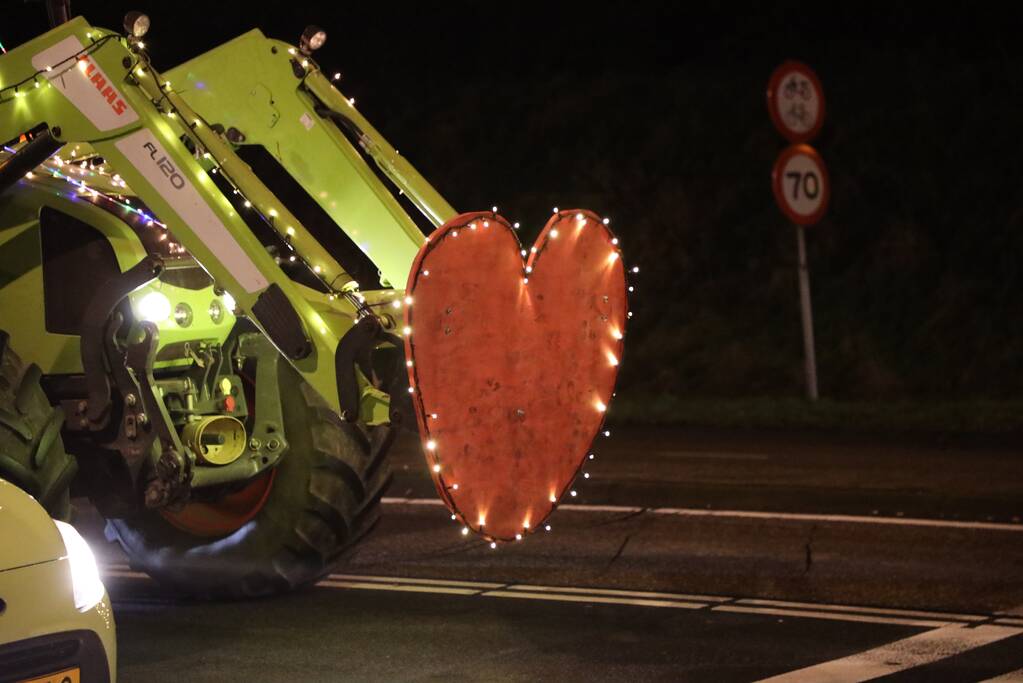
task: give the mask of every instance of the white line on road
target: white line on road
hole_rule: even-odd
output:
[[[427,586],[416,584],[385,583],[349,581],[338,581],[326,579],[316,585],[332,588],[341,588],[411,592],[418,592],[436,594],[471,595],[476,595],[481,592],[476,589],[463,588],[444,586]]]
[[[992,625],[982,625],[971,628],[961,624],[954,624],[931,630],[869,650],[765,679],[759,683],[851,683],[869,680],[940,660],[1007,638],[1023,633],[1023,629]]]
[[[601,595],[558,594],[551,592],[529,592],[514,590],[494,590],[479,594],[485,597],[495,597],[527,599],[541,601],[552,601],[612,604],[664,608],[689,609],[699,609],[707,607],[705,603],[686,602],[680,601],[631,598],[619,598]]]
[[[412,584],[436,585],[458,587],[469,587],[477,589],[500,588],[506,586],[506,583],[495,583],[464,581],[440,579],[431,579],[387,576],[341,574],[335,573],[328,576],[332,579],[341,580],[386,582],[398,582]]]
[[[978,522],[916,518],[857,515],[724,510],[693,508],[647,508],[632,506],[564,504],[558,508],[565,511],[586,512],[634,513],[643,512],[656,515],[692,517],[783,520],[794,521],[922,527],[1023,533],[1023,523]],[[384,497],[380,502],[391,505],[409,505],[444,506],[443,500],[430,498],[416,498]]]
[[[726,597],[703,595],[680,594],[657,592],[634,591],[615,589],[584,588],[572,587],[526,585],[516,584],[507,587],[511,590],[518,590],[536,592],[551,592],[602,595],[639,598],[666,598],[676,600],[690,600],[704,603],[723,602],[733,599]]]
[[[452,595],[513,598],[550,601],[609,604],[684,609],[705,609],[711,611],[838,621],[910,626],[933,629],[951,624],[962,625],[964,621],[976,625],[989,619],[987,615],[969,615],[830,604],[764,600],[713,595],[684,594],[584,587],[551,586],[437,579],[394,577],[371,575],[331,574],[316,585],[328,588],[413,592]],[[106,565],[103,571],[105,576],[118,578],[147,579],[146,573],[132,571],[124,564]],[[996,625],[1005,624],[1000,618]]]
[[[891,625],[912,626],[927,628],[938,628],[949,624],[948,620],[923,619],[919,618],[906,618],[858,613],[854,614],[827,611],[787,609],[763,606],[747,606],[735,604],[712,607],[712,611],[762,615],[786,616],[790,617],[820,619],[847,622],[874,623]]]
[[[975,622],[988,619],[986,615],[947,613],[949,614],[931,612],[899,609],[868,607],[844,605],[820,605],[814,604],[813,608],[819,610],[832,610],[865,613],[894,615],[902,617],[917,617],[932,618],[939,613],[944,621]],[[806,608],[808,603],[750,598],[745,598],[737,601],[739,604],[788,608]]]

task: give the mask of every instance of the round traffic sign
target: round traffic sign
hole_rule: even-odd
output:
[[[772,186],[777,203],[784,214],[797,225],[806,226],[816,224],[826,212],[830,196],[830,183],[826,167],[818,152],[806,144],[795,144],[782,151],[772,169]]]
[[[825,102],[821,84],[814,71],[801,62],[787,61],[775,69],[769,81],[767,93],[767,104],[772,121],[781,134],[793,143],[808,142],[816,136],[824,122]]]

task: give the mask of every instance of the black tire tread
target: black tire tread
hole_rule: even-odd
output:
[[[70,497],[70,484],[77,471],[77,461],[65,451],[60,432],[63,421],[63,411],[50,405],[40,385],[41,370],[35,363],[26,366],[10,346],[8,334],[0,329],[0,431],[0,475],[14,483],[34,497],[53,518],[68,520],[71,514]]]

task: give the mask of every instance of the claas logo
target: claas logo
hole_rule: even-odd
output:
[[[120,98],[117,92],[102,73],[96,64],[91,61],[87,55],[82,55],[78,61],[78,67],[89,81],[90,81],[100,94],[108,103],[115,114],[119,116],[126,110],[127,106],[123,99]]]

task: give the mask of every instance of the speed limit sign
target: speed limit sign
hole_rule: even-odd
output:
[[[808,226],[817,223],[826,212],[830,194],[829,179],[823,159],[811,146],[803,144],[795,144],[782,151],[774,165],[772,172],[772,183],[774,195],[781,210],[795,225]]]
[[[825,104],[821,83],[812,69],[800,62],[790,60],[785,62],[774,71],[769,81],[767,95],[767,104],[772,121],[781,134],[793,143],[808,142],[816,136],[824,122]]]

